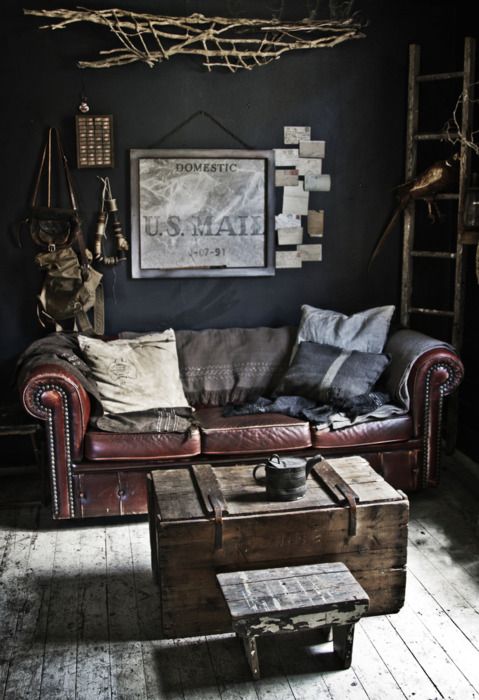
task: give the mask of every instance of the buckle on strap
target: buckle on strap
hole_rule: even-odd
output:
[[[223,548],[223,508],[221,503],[219,499],[213,495],[210,494],[208,497],[210,503],[213,509],[214,514],[215,526],[215,533],[214,546],[215,550]]]
[[[348,534],[350,537],[355,535],[357,530],[357,511],[356,507],[357,497],[353,490],[349,488],[344,488],[344,485],[336,484],[336,488],[342,493],[348,504],[349,508],[349,521]]]

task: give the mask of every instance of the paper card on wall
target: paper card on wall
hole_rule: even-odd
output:
[[[308,174],[317,175],[321,175],[322,171],[322,160],[318,158],[299,158],[297,164],[298,174],[304,176]]]
[[[300,257],[302,261],[313,262],[317,262],[322,261],[322,244],[304,244],[298,246],[298,252]]]
[[[324,232],[324,210],[308,210],[307,228],[307,232],[310,237],[318,237],[323,236]]]
[[[301,216],[294,214],[287,214],[283,213],[275,216],[275,228],[278,229],[293,228],[297,227],[301,225]]]
[[[309,173],[304,176],[304,189],[309,192],[310,191],[324,191],[322,192],[330,191],[331,187],[331,176],[327,174],[322,174],[318,175]]]
[[[299,150],[296,148],[291,148],[287,149],[274,149],[275,159],[275,163],[276,167],[296,167],[297,162],[299,158]]]
[[[299,151],[300,157],[313,158],[325,158],[325,141],[309,140],[299,141]]]
[[[298,144],[302,141],[306,141],[311,139],[311,126],[284,126],[284,143],[288,145],[291,144]]]
[[[300,225],[299,227],[283,228],[278,229],[277,233],[278,237],[278,245],[297,245],[302,243],[303,237],[303,229]]]
[[[302,268],[302,261],[298,251],[294,250],[292,251],[276,251],[276,268]]]
[[[293,186],[297,186],[299,180],[298,177],[299,174],[297,169],[275,169],[275,187]]]
[[[301,215],[307,215],[309,200],[309,192],[304,191],[303,182],[301,182],[296,186],[288,186],[284,187],[283,206],[282,213]]]

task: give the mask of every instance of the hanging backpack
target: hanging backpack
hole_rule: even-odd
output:
[[[35,261],[45,273],[42,289],[39,295],[37,308],[39,319],[43,326],[53,325],[56,330],[63,330],[62,322],[74,318],[75,328],[84,332],[94,332],[102,336],[104,329],[104,312],[103,289],[101,283],[102,275],[91,267],[92,256],[85,246],[77,204],[67,160],[63,150],[58,129],[49,128],[47,140],[44,147],[33,193],[29,219],[30,234],[33,241],[41,250],[35,257]],[[64,175],[70,208],[52,207],[52,163],[53,139],[54,137],[58,158],[58,182]],[[47,199],[46,207],[38,204],[40,187],[46,173]],[[94,322],[93,327],[87,314],[90,309],[94,309]]]

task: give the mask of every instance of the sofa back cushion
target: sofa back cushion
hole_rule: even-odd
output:
[[[297,345],[305,341],[325,344],[347,350],[374,353],[381,353],[386,342],[391,320],[395,307],[390,305],[368,309],[349,316],[334,311],[317,308],[307,305],[302,305],[302,313],[297,338]]]
[[[238,328],[176,331],[176,337],[181,378],[186,397],[192,405],[219,406],[228,403],[241,403],[269,393],[276,385],[288,366],[290,356],[296,335],[296,328],[290,327],[271,328],[260,327],[256,328]]]

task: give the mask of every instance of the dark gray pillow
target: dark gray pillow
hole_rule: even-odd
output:
[[[288,395],[297,395],[306,397],[321,403],[331,403],[337,398],[345,399],[369,393],[391,360],[389,355],[384,354],[342,350],[336,347],[312,342],[301,342],[292,363],[275,391],[273,396]]]

